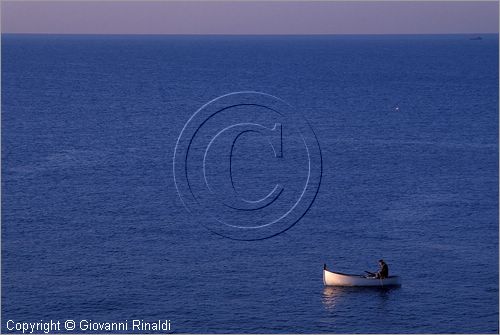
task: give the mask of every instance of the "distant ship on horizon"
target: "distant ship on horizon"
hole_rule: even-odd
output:
[[[480,36],[474,36],[476,37],[471,37],[470,40],[480,40],[484,39]]]

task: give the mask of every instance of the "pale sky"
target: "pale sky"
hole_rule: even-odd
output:
[[[187,2],[157,1],[149,2],[141,1],[1,1],[1,25],[2,33],[143,34],[395,34],[498,33],[499,19],[499,1],[483,2],[476,1],[464,2],[429,2],[386,1],[382,2],[341,2],[281,1],[269,2],[257,1],[249,2],[235,1],[237,2],[204,0]]]

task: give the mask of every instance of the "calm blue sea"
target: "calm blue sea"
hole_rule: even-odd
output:
[[[36,36],[2,35],[2,225],[1,246],[2,332],[8,332],[6,321],[27,322],[70,319],[103,322],[171,320],[172,332],[241,333],[499,333],[498,111],[498,35],[485,35],[479,42],[465,35],[435,36],[312,36],[308,37],[204,36]],[[172,159],[178,135],[193,113],[204,104],[221,95],[242,90],[266,92],[285,100],[309,121],[321,147],[323,166],[322,183],[313,206],[298,224],[276,237],[258,241],[236,241],[213,234],[201,222],[202,218],[186,211],[177,193],[172,172]],[[233,167],[238,188],[249,198],[259,198],[271,185],[266,172],[267,143],[250,137],[241,139]],[[385,258],[392,273],[403,276],[402,288],[383,290],[324,288],[322,280],[323,262],[336,271],[355,273],[376,270],[378,258]]]

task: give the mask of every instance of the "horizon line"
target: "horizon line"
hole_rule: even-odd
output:
[[[242,33],[77,33],[29,32],[0,32],[0,35],[69,35],[79,36],[83,35],[88,36],[414,36],[437,35],[499,35],[499,32],[450,32],[442,33],[444,32],[430,33],[271,33],[273,34],[265,33],[254,33],[250,34]]]

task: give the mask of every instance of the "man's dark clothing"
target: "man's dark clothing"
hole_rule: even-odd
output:
[[[381,268],[379,272],[377,273],[377,277],[383,279],[388,277],[389,276],[389,272],[388,265],[384,262],[385,263],[381,263]]]

